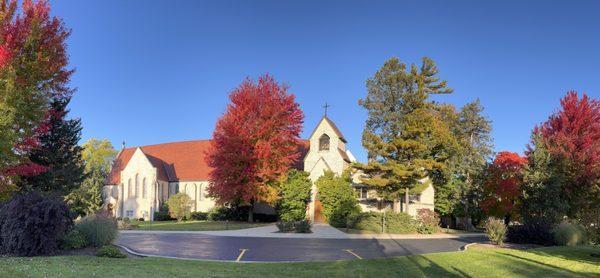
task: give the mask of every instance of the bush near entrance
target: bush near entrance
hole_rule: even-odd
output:
[[[297,170],[293,169],[288,172],[284,181],[280,183],[280,199],[277,206],[280,220],[283,221],[300,221],[306,219],[306,207],[310,200],[311,189],[312,185],[307,172]]]
[[[329,223],[331,225],[335,227],[346,227],[347,220],[349,215],[360,211],[349,180],[346,173],[341,176],[335,175],[332,171],[327,171],[315,183],[318,189],[318,199],[320,200],[323,207],[323,214]]]
[[[385,232],[386,233],[402,234],[413,233],[417,231],[417,222],[409,215],[405,213],[400,213],[388,212],[384,213],[374,212],[363,212],[359,213],[353,213],[348,218],[347,226],[348,228],[379,233]],[[385,229],[382,228],[385,222]]]

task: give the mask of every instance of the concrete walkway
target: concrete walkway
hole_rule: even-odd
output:
[[[445,234],[443,233],[429,235],[413,234],[348,234],[330,226],[330,225],[322,223],[314,223],[312,229],[312,233],[305,234],[289,233],[279,233],[275,224],[271,225],[246,229],[234,230],[210,231],[152,231],[134,230],[120,231],[121,233],[126,234],[199,234],[215,236],[234,237],[248,237],[271,238],[303,238],[326,239],[449,239],[458,238],[481,237],[486,234],[478,233]]]

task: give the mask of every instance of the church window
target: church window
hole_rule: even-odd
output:
[[[139,196],[139,179],[138,174],[136,174],[135,179],[135,186],[134,195],[135,197]]]
[[[132,195],[132,184],[131,179],[128,179],[127,188],[128,186],[127,191],[127,198],[130,198]]]
[[[364,187],[360,188],[359,189],[359,198],[362,199],[367,199],[369,198],[368,193],[368,188]]]
[[[330,146],[330,138],[327,134],[323,134],[319,139],[319,151],[329,150]]]
[[[200,201],[204,200],[205,196],[204,195],[204,186],[202,185],[200,185],[200,191],[199,189],[200,193],[199,198]]]
[[[142,184],[142,198],[147,198],[147,188],[146,179],[144,176]]]

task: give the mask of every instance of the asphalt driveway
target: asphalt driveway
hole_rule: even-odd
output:
[[[312,238],[272,238],[219,236],[200,234],[174,233],[121,233],[116,243],[139,255],[195,259],[233,261],[245,262],[326,261],[383,258],[399,256],[441,252],[457,251],[463,246],[469,243],[486,241],[485,237],[450,238],[430,239],[334,239]]]

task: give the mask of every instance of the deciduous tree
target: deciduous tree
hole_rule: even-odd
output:
[[[0,191],[5,192],[8,187],[15,186],[10,180],[10,176],[37,175],[46,168],[26,160],[28,152],[38,146],[38,135],[43,134],[46,128],[39,126],[47,113],[52,99],[62,98],[70,95],[72,91],[67,85],[73,71],[67,68],[68,60],[65,41],[69,34],[69,30],[64,25],[61,19],[50,16],[50,7],[47,1],[38,1],[24,0],[21,9],[18,9],[16,0],[1,2],[0,7],[0,81],[0,131]]]
[[[299,135],[302,129],[303,115],[293,94],[288,93],[288,87],[277,83],[271,76],[266,75],[259,78],[257,82],[247,79],[230,94],[230,103],[225,114],[218,120],[213,136],[212,147],[206,157],[208,163],[213,169],[210,175],[211,184],[208,189],[209,194],[215,197],[218,204],[225,204],[236,205],[242,203],[246,203],[252,206],[257,202],[264,202],[273,204],[277,199],[278,194],[276,183],[299,157]],[[249,214],[249,221],[252,221],[252,209]]]
[[[484,194],[485,198],[481,204],[484,211],[490,216],[503,217],[507,226],[511,219],[518,214],[518,202],[521,192],[521,186],[523,182],[523,168],[527,161],[526,158],[522,157],[515,153],[504,151],[497,154],[492,164],[489,166],[486,180],[484,186]]]

